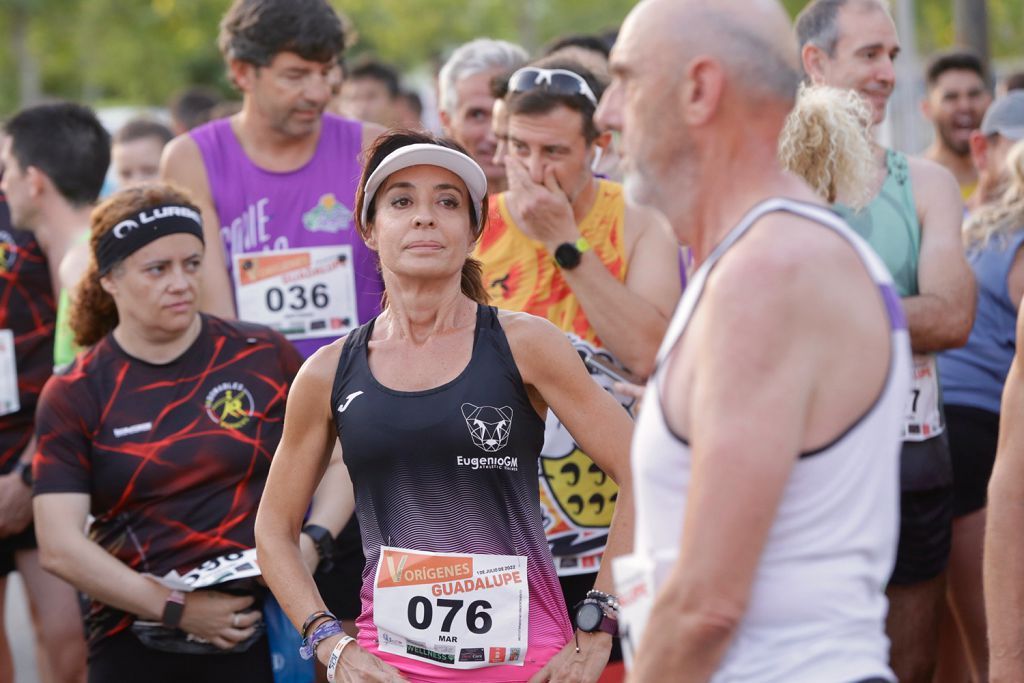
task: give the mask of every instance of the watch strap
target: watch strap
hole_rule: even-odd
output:
[[[581,235],[573,244],[577,251],[581,254],[591,250],[592,248],[589,242],[585,237]]]
[[[165,603],[161,619],[161,623],[165,626],[173,628],[178,628],[181,622],[183,615],[185,603],[185,594],[177,590],[172,590],[168,596]]]
[[[619,631],[618,626],[618,620],[611,617],[606,614],[604,614],[602,619],[598,626],[598,630],[607,633],[612,636],[617,636]]]
[[[333,567],[334,545],[334,538],[330,531],[322,526],[309,524],[303,527],[302,532],[309,536],[313,541],[320,561],[317,570],[320,571],[330,571]]]

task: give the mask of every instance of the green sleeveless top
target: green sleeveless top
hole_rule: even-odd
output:
[[[918,266],[921,241],[921,227],[917,216],[906,155],[892,150],[886,150],[887,176],[879,193],[869,205],[859,212],[837,203],[834,208],[862,238],[866,240],[883,260],[890,272],[901,297],[918,296]]]
[[[74,336],[70,324],[70,299],[67,289],[61,289],[59,296],[55,328],[54,349],[54,368],[61,368],[70,364],[80,349],[74,342]]]
[[[62,288],[59,294],[55,325],[54,350],[54,368],[62,368],[70,364],[81,349],[74,341],[74,334],[70,325],[71,302],[67,288]],[[73,241],[76,246],[87,242],[90,236],[90,232],[86,230]]]

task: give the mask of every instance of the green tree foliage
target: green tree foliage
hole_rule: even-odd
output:
[[[26,75],[38,74],[39,88],[44,95],[84,100],[94,104],[121,103],[161,105],[177,90],[189,84],[208,84],[230,92],[216,43],[217,25],[230,0],[0,0],[0,116],[13,111],[19,104],[19,85]],[[618,26],[635,0],[518,0],[331,0],[350,20],[360,37],[349,54],[371,53],[406,70],[435,64],[461,43],[480,35],[517,41],[534,51],[558,35],[601,31]],[[1024,41],[1024,4],[1018,0],[989,0],[994,57],[1019,55]],[[922,53],[953,44],[952,0],[917,0],[918,34]],[[806,0],[783,0],[793,14],[806,4]],[[15,49],[26,44],[31,64]]]

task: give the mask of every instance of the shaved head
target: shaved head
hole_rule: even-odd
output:
[[[637,38],[647,42],[652,50],[667,51],[673,55],[672,63],[681,64],[698,55],[706,55],[720,61],[739,88],[755,98],[767,97],[792,102],[795,98],[801,75],[795,35],[786,12],[776,0],[716,0],[713,4],[702,0],[644,0],[630,16],[637,21]],[[681,75],[682,69],[670,69],[670,74]]]
[[[620,131],[627,191],[631,201],[656,207],[675,224],[682,221],[702,192],[701,184],[716,173],[715,165],[742,158],[775,165],[778,136],[793,105],[801,78],[795,34],[786,13],[777,0],[642,0],[627,17],[611,54],[610,67],[613,81],[598,112],[598,125]]]

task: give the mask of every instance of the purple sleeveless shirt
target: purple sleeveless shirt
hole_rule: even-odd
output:
[[[324,113],[317,148],[312,158],[302,168],[289,172],[273,172],[258,167],[247,157],[227,118],[210,122],[190,132],[198,146],[205,166],[215,208],[222,225],[221,232],[230,276],[234,255],[290,249],[351,244],[354,266],[355,295],[358,320],[353,322],[353,328],[368,321],[379,312],[383,284],[378,270],[376,254],[365,246],[353,221],[356,189],[362,169],[358,160],[362,145],[362,123]],[[293,340],[304,358],[337,337]]]

